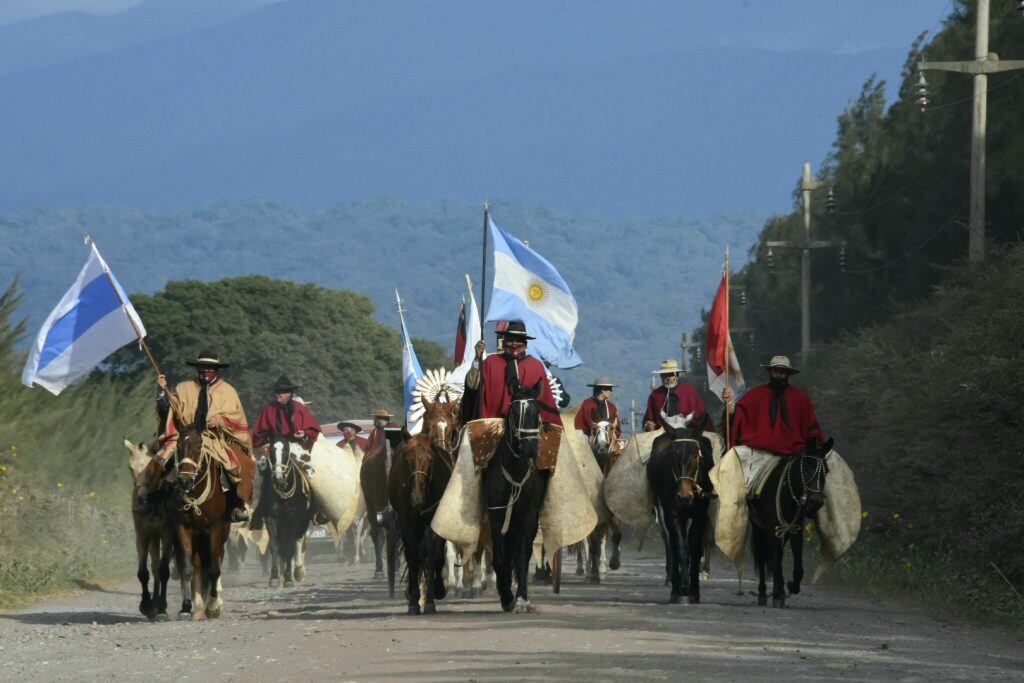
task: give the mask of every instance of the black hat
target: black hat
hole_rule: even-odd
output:
[[[507,325],[503,327],[499,325],[497,329],[498,333],[504,337],[516,337],[527,340],[532,340],[537,338],[528,334],[525,325],[522,321],[508,321]]]
[[[197,354],[197,357],[193,360],[186,361],[187,364],[194,367],[211,367],[220,369],[229,367],[228,363],[221,362],[219,356],[208,350],[204,350]]]
[[[291,393],[296,391],[299,387],[299,386],[290,381],[286,376],[282,375],[277,381],[272,389],[274,393]]]
[[[349,421],[344,421],[337,423],[337,429],[342,430],[346,427],[350,427],[358,433],[362,432],[362,427],[359,425]]]

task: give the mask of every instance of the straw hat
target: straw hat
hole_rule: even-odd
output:
[[[204,350],[199,353],[195,359],[186,361],[186,364],[195,367],[211,367],[220,369],[229,367],[229,364],[221,361],[217,355],[208,350]]]
[[[682,371],[679,367],[677,361],[674,359],[668,359],[661,362],[661,367],[657,370],[650,373],[656,375],[669,374],[675,374],[677,375],[682,373]]]
[[[377,410],[373,413],[372,418],[377,419],[390,419],[394,416],[386,409],[381,408]]]
[[[788,356],[781,355],[777,355],[772,357],[768,364],[762,364],[761,367],[767,369],[783,369],[789,371],[790,374],[797,374],[800,372],[798,368],[793,367]]]
[[[611,378],[604,376],[600,376],[595,379],[593,383],[586,385],[586,386],[594,388],[611,388],[619,386],[612,382]]]

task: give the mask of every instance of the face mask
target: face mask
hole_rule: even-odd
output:
[[[217,370],[213,369],[203,369],[198,371],[198,377],[200,382],[204,384],[210,384],[217,379]]]
[[[512,357],[518,360],[523,358],[526,354],[526,345],[522,345],[515,348],[510,348],[506,347],[505,351]]]
[[[769,382],[771,387],[774,391],[783,391],[788,385],[788,378],[778,378],[772,377]]]

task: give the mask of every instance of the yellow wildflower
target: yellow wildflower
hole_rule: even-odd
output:
[[[64,486],[62,482],[58,482],[56,485],[57,488],[63,488],[63,486]]]
[[[906,569],[908,569],[908,570],[912,568],[912,562],[908,561],[905,564]]]
[[[895,512],[891,515],[894,520],[898,520],[902,517],[901,516],[899,512]]]
[[[862,513],[862,518],[867,518],[869,514],[867,510],[864,510]]]
[[[90,491],[89,493],[88,491],[87,497],[89,497],[91,498],[96,496],[96,492],[94,491]]]
[[[808,522],[805,527],[805,530],[809,532],[813,530],[813,524],[812,522]]]
[[[19,495],[18,497],[18,501],[24,501],[24,496]]]

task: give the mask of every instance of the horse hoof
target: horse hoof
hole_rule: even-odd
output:
[[[759,595],[757,598],[757,606],[763,606],[761,607],[767,606],[767,596],[763,595]]]
[[[169,615],[165,612],[160,612],[150,617],[151,621],[160,623],[164,622],[169,621]]]
[[[418,604],[408,606],[407,614],[411,616],[420,615],[421,611]]]
[[[220,617],[222,613],[222,607],[218,606],[215,607],[211,606],[206,609],[205,613],[207,618],[212,619],[216,619]]]
[[[784,608],[786,607],[784,598],[772,598],[772,608]]]
[[[192,612],[178,612],[178,621],[191,621],[193,618]]]
[[[480,592],[476,587],[472,587],[474,588],[471,588],[469,597],[472,599],[478,597]]]
[[[384,572],[381,570],[376,570],[374,573],[373,578],[376,580],[380,580],[384,579]]]
[[[787,584],[787,588],[790,594],[795,595],[800,593],[801,588],[799,584],[793,581],[789,581]]]
[[[307,574],[303,566],[296,568],[294,573],[294,577],[296,581],[303,581],[307,578]]]
[[[677,604],[681,603],[682,599],[682,595],[673,591],[670,595],[669,604]]]
[[[575,572],[577,576],[581,576],[585,575],[586,571],[583,567],[578,567],[576,568],[576,572]]]
[[[267,587],[270,588],[278,588],[280,584],[280,583],[279,579],[275,578],[271,578],[268,582]]]
[[[502,609],[506,612],[512,612],[516,606],[516,602],[514,598],[507,601],[503,600],[501,602]]]
[[[521,614],[528,613],[532,613],[536,611],[536,608],[527,600],[521,598],[517,598],[515,604],[515,612]]]
[[[701,571],[699,574],[699,579],[702,581],[706,581],[710,580],[710,572],[706,571]]]
[[[666,578],[664,582],[664,586],[667,587],[671,585],[671,580],[670,578]]]
[[[283,587],[286,588],[290,588],[294,586],[294,581],[290,580],[285,580],[283,583]]]
[[[428,615],[437,613],[436,605],[433,603],[427,603],[423,609],[423,613]]]
[[[700,598],[699,594],[690,594],[687,599],[688,604],[700,604]]]
[[[155,613],[155,609],[152,603],[144,600],[139,604],[139,610],[141,614],[147,617],[152,618]]]
[[[618,556],[613,556],[609,561],[608,566],[610,570],[617,570],[620,568],[621,564]]]
[[[593,584],[599,584],[603,581],[599,575],[593,575],[588,578],[588,583]]]

